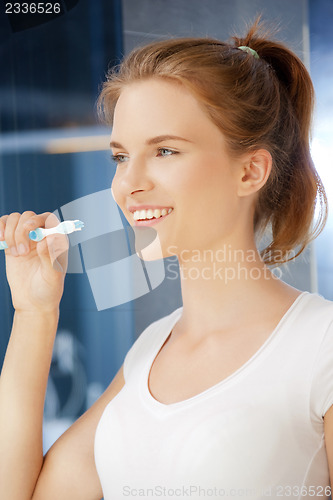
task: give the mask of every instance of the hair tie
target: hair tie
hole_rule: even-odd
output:
[[[257,59],[259,59],[259,56],[257,52],[253,49],[247,46],[241,46],[237,48],[252,55]]]

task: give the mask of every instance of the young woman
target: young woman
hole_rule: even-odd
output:
[[[112,127],[111,147],[117,169],[112,185],[113,196],[132,226],[153,226],[157,237],[143,252],[146,260],[176,255],[180,266],[183,306],[149,326],[130,349],[120,370],[99,400],[42,456],[42,426],[43,404],[66,269],[64,236],[36,244],[27,239],[30,228],[57,223],[50,214],[14,213],[0,219],[1,236],[10,244],[6,254],[7,275],[15,309],[13,328],[0,381],[0,497],[8,499],[86,500],[133,498],[229,496],[255,499],[285,497],[329,497],[333,474],[333,304],[320,296],[295,289],[278,279],[268,267],[288,260],[300,252],[322,228],[325,220],[325,193],[309,154],[309,131],[313,102],[313,86],[304,65],[288,48],[262,34],[257,21],[244,38],[234,37],[230,44],[207,38],[171,39],[134,50],[117,69],[110,73],[99,98],[100,109]],[[256,244],[257,235],[271,228],[271,242],[259,253]],[[313,226],[316,197],[321,205],[321,219]]]

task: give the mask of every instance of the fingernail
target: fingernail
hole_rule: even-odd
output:
[[[22,255],[26,253],[27,251],[27,249],[24,244],[20,243],[22,244],[19,244],[18,249],[19,254]]]
[[[18,254],[17,250],[15,246],[12,246],[10,250],[12,255],[15,256],[19,255]]]

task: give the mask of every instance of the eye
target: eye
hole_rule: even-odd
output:
[[[176,154],[179,152],[166,148],[159,148],[158,150],[158,154],[157,156],[165,157],[166,156],[170,156],[174,154]]]
[[[128,158],[127,156],[120,154],[116,154],[118,155],[112,155],[110,156],[111,160],[118,164],[120,163],[124,163],[127,159]]]

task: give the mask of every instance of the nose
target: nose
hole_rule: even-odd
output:
[[[138,191],[148,191],[153,188],[154,184],[148,172],[144,161],[137,159],[132,159],[127,162],[125,167],[119,175],[118,185],[124,194],[132,194]]]

